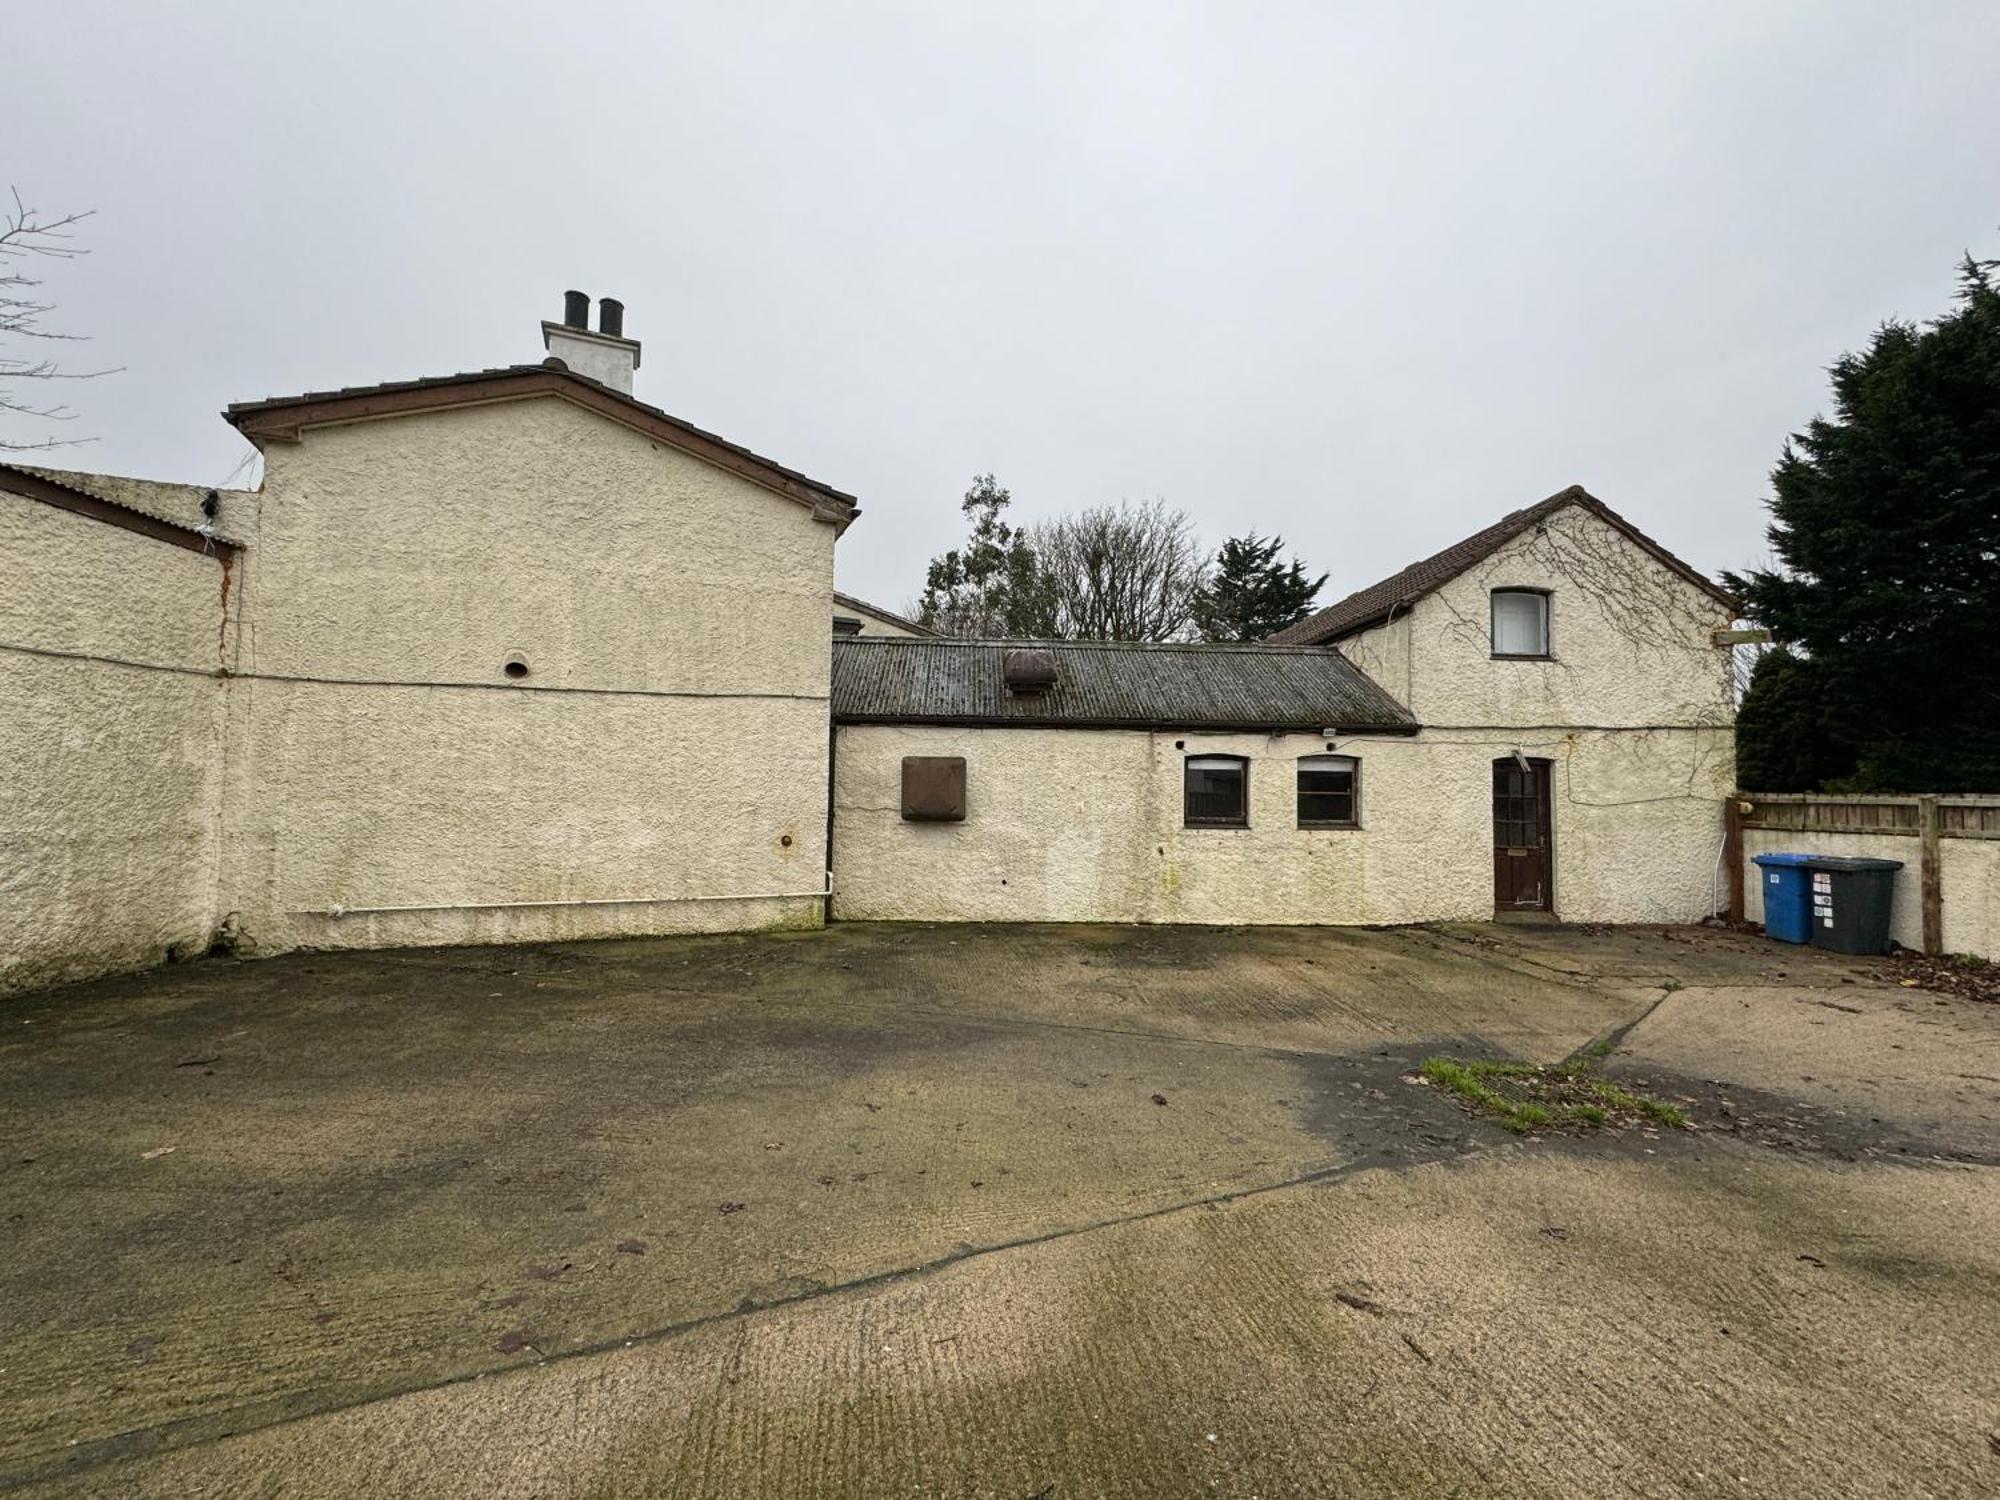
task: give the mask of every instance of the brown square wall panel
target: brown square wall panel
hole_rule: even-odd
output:
[[[909,756],[902,759],[902,818],[911,821],[963,821],[966,814],[966,765],[964,757]]]

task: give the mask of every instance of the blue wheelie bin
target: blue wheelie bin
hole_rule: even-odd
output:
[[[1752,857],[1762,871],[1761,886],[1767,936],[1797,945],[1808,943],[1812,937],[1812,897],[1809,865],[1816,856],[1800,853],[1766,853]]]

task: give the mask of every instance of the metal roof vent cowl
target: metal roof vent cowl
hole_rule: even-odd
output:
[[[1041,696],[1056,684],[1057,674],[1054,652],[1043,648],[1017,648],[1005,651],[1002,661],[1003,680],[1009,696]]]
[[[612,298],[599,299],[599,326],[595,331],[589,327],[590,297],[579,290],[565,292],[563,321],[541,323],[546,352],[568,370],[627,396],[633,392],[634,374],[640,363],[641,343],[623,335],[624,304]]]

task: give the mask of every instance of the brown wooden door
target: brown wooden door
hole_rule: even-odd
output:
[[[1549,760],[1530,759],[1525,769],[1511,756],[1493,762],[1493,811],[1495,906],[1500,910],[1552,910],[1552,855]]]

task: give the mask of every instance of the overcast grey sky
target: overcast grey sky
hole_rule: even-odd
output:
[[[1825,407],[1824,365],[1886,318],[1942,312],[1959,253],[2000,254],[2000,163],[1994,107],[2000,4],[1968,3],[1078,5],[259,3],[10,0],[0,20],[7,84],[0,176],[45,210],[93,208],[89,257],[52,271],[61,325],[94,338],[85,357],[124,371],[66,391],[94,442],[50,462],[215,484],[248,450],[215,414],[227,401],[541,358],[538,328],[570,286],[622,298],[644,354],[637,395],[862,498],[866,513],[840,545],[840,586],[894,607],[915,596],[926,559],[961,534],[956,502],[974,471],[996,471],[1026,519],[1101,501],[1161,496],[1193,513],[1211,542],[1240,530],[1281,531],[1329,582],[1324,602],[1574,481],[1705,569],[1760,561],[1766,474],[1785,434]]]

